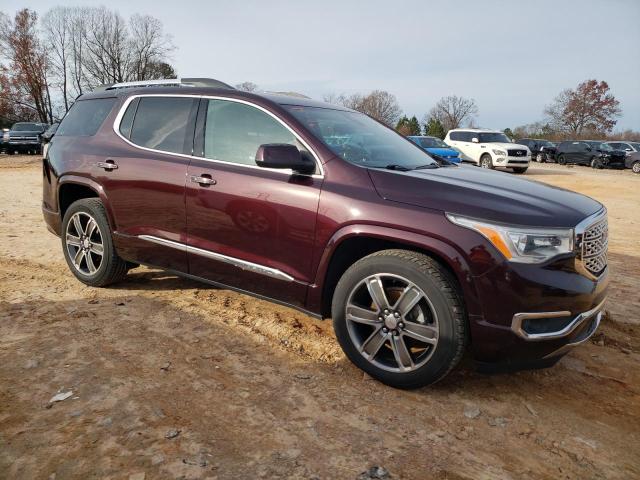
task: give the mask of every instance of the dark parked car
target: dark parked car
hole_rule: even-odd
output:
[[[45,130],[45,125],[40,123],[24,122],[20,122],[14,124],[8,134],[7,152],[10,154],[17,153],[31,153],[36,154],[41,152],[41,137]]]
[[[49,229],[60,237],[64,256],[72,273],[86,285],[103,286],[124,280],[129,269],[140,263],[287,305],[319,318],[332,318],[338,340],[351,362],[381,381],[400,388],[416,388],[442,379],[458,362],[469,343],[479,364],[492,369],[551,366],[571,348],[586,341],[598,328],[609,281],[607,263],[607,212],[601,204],[586,196],[495,172],[463,166],[440,166],[424,150],[389,128],[356,111],[303,98],[238,91],[219,82],[183,79],[181,83],[164,80],[159,87],[118,85],[81,96],[62,121],[43,165],[43,214]]]
[[[547,140],[541,139],[535,139],[524,138],[515,141],[518,144],[526,145],[532,153],[531,158],[539,163],[543,163],[553,161],[555,160],[555,156],[557,144]]]
[[[607,142],[607,145],[613,149],[616,150],[625,152],[625,167],[631,169],[635,173],[640,173],[640,142]]]
[[[562,165],[569,164],[587,165],[596,168],[624,168],[625,162],[625,152],[614,150],[605,143],[598,141],[587,140],[585,141],[567,141],[560,143],[557,148],[556,153],[557,162]]]

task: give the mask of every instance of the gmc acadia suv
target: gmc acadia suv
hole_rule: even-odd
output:
[[[469,166],[439,165],[422,148],[367,116],[348,109],[297,97],[241,92],[214,80],[182,79],[151,85],[115,85],[80,97],[63,120],[44,159],[43,215],[50,230],[61,237],[64,256],[72,273],[85,285],[104,286],[123,280],[128,270],[141,263],[294,307],[318,318],[332,318],[337,339],[350,361],[380,381],[399,388],[414,388],[440,380],[458,363],[469,342],[479,365],[497,370],[552,365],[572,347],[587,340],[599,325],[608,282],[606,211],[600,203],[579,194]]]

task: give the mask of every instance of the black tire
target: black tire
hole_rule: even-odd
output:
[[[480,167],[486,169],[494,169],[494,167],[492,159],[490,155],[485,153],[481,156],[480,161]]]
[[[639,174],[640,174],[640,161],[636,161],[632,164],[631,168],[634,173]]]
[[[528,169],[528,167],[513,167],[513,172],[516,174],[524,174]]]
[[[596,157],[592,157],[591,161],[590,162],[590,166],[595,169],[603,169],[604,167],[604,165],[600,159]]]
[[[70,270],[81,282],[89,286],[102,287],[121,281],[126,276],[129,264],[118,256],[113,245],[111,228],[109,224],[107,213],[101,201],[95,197],[76,201],[67,210],[62,221],[62,245],[64,255]],[[67,242],[67,235],[70,220],[78,213],[82,213],[95,220],[100,237],[103,251],[100,263],[95,272],[91,274],[82,272],[79,268],[75,266]]]
[[[543,153],[537,153],[536,157],[536,161],[539,163],[545,163],[546,161],[545,157]]]
[[[14,151],[12,150],[7,150],[7,154],[10,155],[14,155]]]
[[[405,389],[411,389],[433,384],[447,375],[458,363],[463,355],[468,335],[466,315],[463,299],[456,282],[450,273],[439,263],[427,255],[410,251],[393,249],[376,252],[356,262],[343,274],[336,287],[332,302],[332,313],[334,329],[339,343],[348,358],[358,367],[379,381],[393,387]],[[437,320],[437,344],[422,363],[412,364],[410,371],[390,371],[371,362],[381,355],[391,356],[391,343],[386,343],[373,354],[372,360],[367,359],[359,350],[350,333],[346,312],[347,304],[364,280],[374,275],[389,275],[408,280],[423,291]],[[409,324],[409,313],[425,308],[417,304],[403,318]],[[372,334],[379,328],[386,325],[386,321],[375,326],[370,326]],[[401,333],[393,331],[388,333],[390,339],[398,336],[390,334]],[[379,314],[372,310],[373,317]],[[398,323],[398,328],[403,328],[402,323]]]
[[[564,155],[559,155],[557,158],[557,163],[561,165],[566,165],[566,159]]]

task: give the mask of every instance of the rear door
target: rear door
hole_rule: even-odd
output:
[[[313,281],[312,258],[318,205],[322,178],[318,159],[315,175],[299,175],[289,171],[257,167],[255,157],[259,145],[269,143],[286,143],[296,145],[303,155],[314,156],[307,146],[282,122],[263,108],[245,102],[228,99],[203,99],[198,116],[195,154],[201,158],[194,158],[189,166],[186,195],[189,270],[191,274],[239,289],[245,290],[303,307],[308,284]]]
[[[95,164],[95,175],[108,197],[115,223],[116,247],[122,257],[142,263],[187,272],[186,246],[185,180],[193,144],[193,135],[198,97],[147,95],[128,99],[115,122],[114,127],[118,136],[117,148],[110,146]]]

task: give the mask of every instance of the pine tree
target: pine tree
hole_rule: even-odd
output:
[[[442,123],[437,119],[431,117],[425,125],[425,135],[436,137],[442,139],[446,136],[446,132],[444,127]]]

